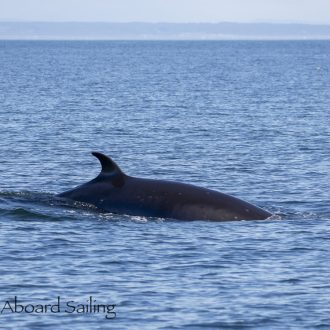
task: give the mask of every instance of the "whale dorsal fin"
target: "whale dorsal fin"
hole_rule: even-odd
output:
[[[96,157],[100,162],[102,167],[101,173],[99,174],[98,178],[109,178],[114,186],[116,187],[120,187],[124,185],[125,174],[124,174],[116,163],[109,157],[101,153],[97,152],[92,152],[92,155]]]

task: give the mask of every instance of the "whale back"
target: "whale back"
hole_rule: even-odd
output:
[[[271,214],[263,209],[229,195],[219,192],[185,183],[141,178],[126,175],[110,157],[98,152],[91,152],[100,162],[101,166],[101,171],[96,178],[88,182],[70,190],[62,193],[57,196],[91,204],[105,211],[113,213],[178,219],[183,220],[212,220],[216,221],[233,220],[255,220],[268,218]]]

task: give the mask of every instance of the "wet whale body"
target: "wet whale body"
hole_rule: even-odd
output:
[[[188,184],[170,181],[149,179],[133,177],[126,175],[112,159],[101,153],[97,152],[91,152],[100,161],[102,169],[99,175],[94,179],[73,189],[57,195],[59,197],[86,203],[91,204],[106,212],[139,216],[163,218],[169,218],[181,220],[210,220],[217,221],[240,220],[262,220],[271,216],[270,213],[254,205],[229,195],[212,190]]]

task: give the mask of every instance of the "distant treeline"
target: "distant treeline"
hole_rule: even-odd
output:
[[[56,22],[52,23],[44,22],[0,22],[0,39],[79,39],[121,39],[125,40],[130,39],[211,39],[330,39],[330,25],[287,24],[253,23],[90,23],[68,22]]]

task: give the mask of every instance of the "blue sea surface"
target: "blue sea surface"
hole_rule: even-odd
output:
[[[0,41],[0,261],[0,329],[114,329],[118,330],[227,329],[330,329],[330,41],[31,41]],[[103,213],[87,205],[61,203],[52,196],[94,178],[101,171],[98,161],[90,155],[90,151],[100,151],[112,157],[127,174],[142,177],[180,181],[213,189],[239,197],[270,211],[275,216],[263,221],[212,222],[208,221],[180,221]],[[78,305],[89,305],[90,298],[95,304],[115,305],[116,318],[108,319],[105,312],[78,311]],[[61,302],[61,312],[29,312],[38,305],[55,305],[58,298]],[[19,304],[29,307],[21,313],[9,310],[14,304],[15,295]],[[77,309],[66,310],[66,303],[71,302]]]

